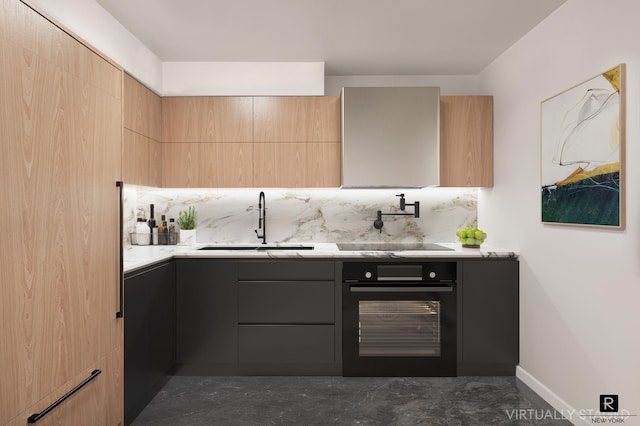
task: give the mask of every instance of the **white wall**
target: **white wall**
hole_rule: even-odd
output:
[[[362,76],[329,76],[325,77],[325,95],[332,96],[339,96],[342,87],[368,87],[391,86],[417,86],[440,87],[440,94],[446,96],[483,94],[478,92],[478,76],[474,75],[433,76],[425,75],[387,76],[366,75]]]
[[[93,0],[25,0],[38,10],[45,13],[124,68],[128,72],[156,93],[160,94],[162,89],[162,74],[161,63],[157,56],[152,52],[97,3]]]
[[[159,95],[171,96],[184,95],[212,96],[217,95],[324,95],[324,62],[294,63],[249,63],[193,62],[161,62],[159,58],[94,0],[24,0],[35,8],[51,17],[118,64],[126,71]]]
[[[570,0],[485,69],[479,76],[480,91],[494,95],[495,186],[479,193],[479,225],[487,231],[493,244],[517,249],[521,252],[520,317],[520,375],[531,383],[559,408],[598,409],[599,394],[619,394],[621,407],[639,416],[627,420],[624,424],[640,424],[640,168],[636,167],[640,152],[640,47],[639,2],[635,0],[602,1],[598,0]],[[627,230],[612,230],[540,224],[540,102],[620,63],[627,63],[626,200]],[[574,417],[575,423],[590,424],[587,420]]]
[[[163,62],[163,96],[279,96],[324,95],[324,62]]]

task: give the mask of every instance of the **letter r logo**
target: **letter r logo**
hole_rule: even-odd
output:
[[[600,395],[600,412],[604,413],[611,412],[618,412],[618,395]]]

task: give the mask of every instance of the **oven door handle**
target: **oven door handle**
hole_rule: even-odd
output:
[[[382,292],[389,293],[418,292],[453,292],[453,287],[449,285],[444,286],[422,286],[418,287],[400,286],[350,286],[350,292],[374,292],[378,293]]]

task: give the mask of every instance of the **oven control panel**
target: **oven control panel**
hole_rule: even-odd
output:
[[[453,261],[451,262],[351,262],[345,262],[343,265],[343,282],[455,282],[457,263]]]

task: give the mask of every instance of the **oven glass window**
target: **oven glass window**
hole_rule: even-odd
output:
[[[440,356],[440,311],[441,307],[439,301],[359,301],[359,356]]]

